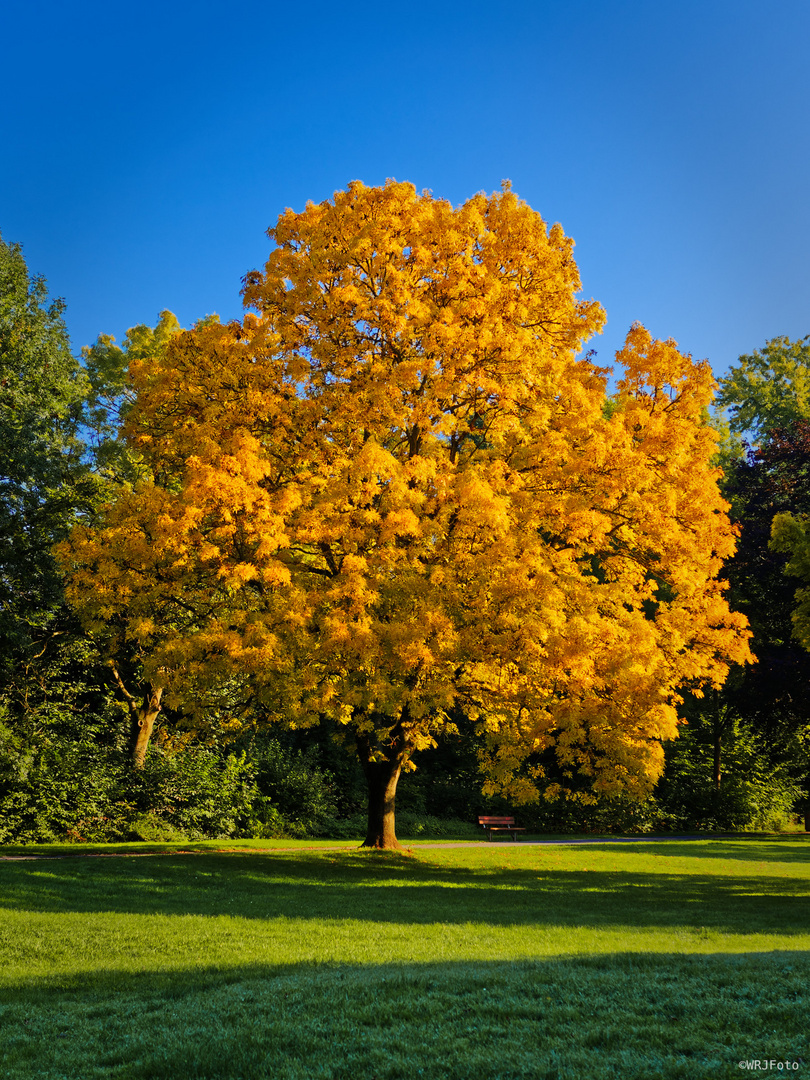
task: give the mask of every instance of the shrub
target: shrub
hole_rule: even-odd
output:
[[[154,747],[148,752],[143,770],[127,773],[123,785],[124,801],[134,809],[134,817],[128,829],[128,838],[147,840],[218,838],[250,834],[261,798],[256,782],[255,766],[244,753],[224,755],[206,747],[191,747],[171,756]]]
[[[332,775],[320,767],[316,747],[298,749],[276,737],[266,737],[254,739],[247,752],[255,770],[257,788],[263,801],[256,809],[256,825],[260,830],[260,836],[290,835],[294,836],[323,835],[323,829],[337,817],[337,791]]]
[[[699,717],[690,721],[690,728],[677,740],[668,746],[665,774],[656,791],[662,826],[681,831],[706,830],[733,831],[779,831],[789,825],[804,792],[782,763],[774,759],[766,738],[740,721],[735,722],[725,734],[722,746],[722,781],[717,791],[712,783],[713,749],[709,722]]]
[[[0,713],[0,843],[51,842],[65,840],[105,840],[117,834],[120,814],[115,807],[120,762],[114,749],[98,746],[89,738],[76,741],[51,742],[45,738],[38,745],[16,738]]]

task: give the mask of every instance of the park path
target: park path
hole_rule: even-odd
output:
[[[803,833],[789,834],[703,834],[620,837],[582,837],[538,840],[499,841],[446,841],[402,843],[403,849],[445,849],[504,846],[510,848],[607,844],[691,842],[704,840],[757,839],[775,838],[786,839],[810,839],[810,834]],[[184,849],[130,852],[78,852],[74,854],[26,854],[0,855],[0,861],[30,861],[153,857],[174,855],[189,856],[229,853],[258,854],[355,850],[344,843],[340,845],[322,845],[287,847],[256,848],[229,847],[198,849]]]

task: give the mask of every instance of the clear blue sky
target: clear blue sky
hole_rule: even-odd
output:
[[[609,313],[606,333],[594,342],[600,362],[609,362],[634,319],[710,363],[717,373],[773,336],[810,334],[810,79],[807,74],[810,15],[808,0],[617,0],[399,3],[143,2],[128,4],[32,0],[6,5],[0,19],[0,230],[5,240],[22,242],[30,270],[46,275],[52,292],[64,299],[74,348],[172,309],[185,325],[214,310],[226,319],[240,314],[240,278],[266,260],[270,244],[264,233],[284,208],[322,200],[355,178],[374,185],[395,176],[457,203],[508,178],[521,197],[574,238],[585,295],[597,298]]]

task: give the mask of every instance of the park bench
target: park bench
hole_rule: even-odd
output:
[[[506,832],[510,834],[513,840],[517,840],[516,833],[525,831],[524,828],[516,826],[514,817],[508,816],[485,816],[479,815],[478,822],[486,831],[488,840],[492,841],[492,834],[498,832]]]

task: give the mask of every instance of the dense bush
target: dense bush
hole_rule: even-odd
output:
[[[127,839],[156,840],[163,841],[252,835],[259,819],[266,820],[272,815],[257,786],[255,765],[242,754],[224,755],[203,747],[192,747],[170,756],[155,748],[149,753],[143,770],[133,773],[130,768],[122,779],[121,790],[122,801],[134,811],[131,822],[127,827]]]
[[[659,827],[659,817],[660,809],[654,799],[648,799],[641,803],[619,798],[599,799],[595,804],[584,804],[573,800],[543,801],[515,809],[514,813],[520,824],[532,833],[648,833]]]
[[[778,831],[786,828],[794,817],[804,792],[790,777],[781,772],[766,771],[761,765],[753,765],[748,776],[733,773],[724,775],[719,791],[715,789],[706,777],[687,773],[674,773],[662,782],[658,796],[659,810],[659,827],[679,831]]]
[[[16,749],[7,727],[0,729],[0,842],[46,842],[77,838],[78,827],[89,828],[95,838],[106,839],[111,831],[108,825],[116,795],[116,780],[105,753],[82,745]]]
[[[44,842],[77,839],[82,829],[93,839],[105,839],[117,833],[120,822],[113,821],[120,808],[113,809],[119,797],[120,755],[112,745],[106,745],[96,737],[104,724],[103,718],[86,714],[77,719],[71,714],[65,715],[55,707],[40,707],[25,727],[13,723],[7,705],[0,705],[0,842]]]
[[[330,773],[320,766],[315,746],[298,749],[288,739],[285,743],[281,738],[265,736],[254,741],[246,752],[255,771],[256,781],[262,802],[256,809],[256,824],[260,830],[253,835],[271,836],[284,835],[298,836],[321,835],[327,823],[333,821],[337,814],[337,796],[335,783]]]
[[[117,840],[172,841],[202,838],[300,836],[320,834],[326,823],[334,820],[336,807],[331,779],[314,763],[313,754],[291,749],[272,739],[257,745],[253,757],[244,750],[233,752],[193,745],[173,755],[152,747],[142,771],[133,771],[128,756],[111,742],[102,742],[103,718],[63,718],[40,724],[38,740],[15,735],[5,710],[0,709],[0,843],[19,843],[73,841],[100,842]]]

